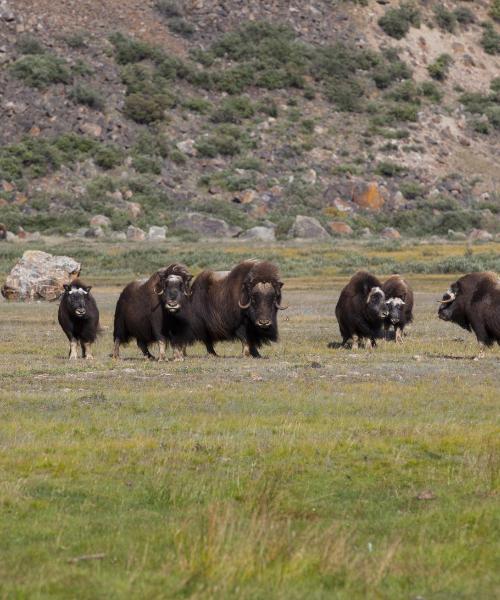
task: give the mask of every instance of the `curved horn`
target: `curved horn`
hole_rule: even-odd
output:
[[[162,295],[164,291],[164,290],[162,287],[159,292],[157,289],[157,285],[155,285],[153,289],[154,289],[154,292],[158,295]]]
[[[245,309],[249,308],[251,304],[251,300],[246,304],[242,304],[240,298],[238,301],[238,305],[241,309]]]
[[[278,310],[285,310],[289,308],[289,305],[285,306],[281,306],[277,301],[275,301],[275,305]]]

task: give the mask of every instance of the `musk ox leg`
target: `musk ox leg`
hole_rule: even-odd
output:
[[[399,327],[395,327],[395,342],[398,343],[403,343],[403,330],[400,328]]]
[[[250,357],[250,350],[249,345],[245,342],[242,341],[242,356],[243,358],[248,357]]]
[[[178,347],[174,346],[173,349],[174,361],[183,361],[186,354],[185,353],[185,346],[183,347]]]
[[[357,350],[359,347],[359,343],[360,341],[357,335],[353,335],[352,338],[352,343],[351,347],[353,350]]]
[[[204,342],[206,347],[207,353],[211,355],[216,357],[218,356],[211,341],[206,341]]]
[[[82,353],[82,357],[85,359],[89,360],[93,360],[94,358],[92,354],[91,347],[92,344],[81,341]]]
[[[156,360],[155,358],[149,351],[147,343],[140,341],[142,342],[137,341],[137,344],[146,359],[151,360]]]
[[[114,346],[113,351],[111,357],[114,359],[119,359],[120,345],[120,341],[117,337],[114,341]]]
[[[251,357],[254,358],[261,358],[261,356],[256,346],[252,345],[250,345],[249,348],[249,352]]]
[[[474,361],[477,361],[485,357],[485,345],[483,342],[479,342],[479,354],[474,357]]]
[[[159,347],[159,354],[158,361],[162,361],[166,360],[166,341],[164,340],[160,340],[158,341]]]
[[[78,343],[76,339],[72,339],[71,341],[70,339],[70,344],[69,359],[76,360],[78,357]]]

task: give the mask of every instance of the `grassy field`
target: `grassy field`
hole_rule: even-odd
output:
[[[136,272],[143,273],[148,247],[133,251],[138,259],[115,269],[115,259],[130,251],[124,247],[90,247],[84,273],[95,288],[104,328],[93,362],[68,363],[66,340],[56,321],[57,304],[0,304],[0,598],[120,599],[125,598],[365,598],[486,599],[499,597],[500,350],[496,346],[482,361],[473,361],[477,348],[474,336],[436,318],[436,300],[456,277],[431,268],[451,256],[464,257],[464,247],[405,246],[390,250],[372,247],[330,249],[278,246],[270,251],[285,268],[284,302],[292,305],[280,321],[281,342],[264,350],[265,360],[240,359],[240,344],[220,344],[221,359],[208,358],[198,344],[184,363],[145,363],[132,344],[118,363],[109,359],[113,310],[121,284]],[[402,347],[382,342],[374,352],[327,349],[328,342],[340,339],[333,309],[348,268],[340,260],[357,256],[370,265],[377,258],[430,266],[407,276],[416,289],[416,319]],[[213,248],[177,247],[199,267],[204,260],[234,262],[234,255],[266,253],[239,246]],[[167,247],[164,263],[176,258],[175,249]],[[0,272],[5,273],[9,257],[0,258]],[[306,267],[316,261],[318,267],[309,274]],[[339,253],[332,264],[326,252]],[[59,246],[70,252],[68,241]]]

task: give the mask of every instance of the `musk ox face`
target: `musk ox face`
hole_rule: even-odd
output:
[[[158,292],[167,311],[173,314],[177,313],[181,308],[184,301],[190,295],[189,282],[192,276],[184,277],[173,273],[161,278],[161,284],[157,287],[162,291]]]
[[[369,314],[376,318],[383,319],[387,317],[389,313],[384,292],[380,287],[376,286],[371,288],[368,294],[366,302]]]
[[[64,285],[64,299],[70,313],[74,316],[81,319],[87,315],[87,300],[91,287],[92,286],[80,286],[76,287],[71,285]]]
[[[457,294],[450,289],[444,294],[439,307],[438,311],[438,315],[439,319],[446,321],[451,321],[453,318],[453,314],[455,306],[456,295]]]
[[[400,323],[402,319],[405,303],[401,298],[397,297],[387,299],[385,303],[388,312],[387,317],[391,323],[391,324],[396,325]]]
[[[245,310],[247,315],[254,325],[260,329],[266,330],[276,326],[276,317],[277,311],[287,309],[281,305],[281,289],[284,284],[278,280],[273,282],[259,282],[254,285],[250,282],[246,282],[243,286],[242,293],[239,301],[239,305],[241,309]]]

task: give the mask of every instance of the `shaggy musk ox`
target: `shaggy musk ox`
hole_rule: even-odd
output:
[[[277,268],[268,261],[248,260],[242,262],[228,272],[219,273],[208,270],[204,271],[197,276],[192,285],[189,309],[177,318],[172,329],[172,344],[177,350],[177,356],[189,344],[199,341],[204,343],[209,354],[216,355],[214,344],[220,341],[229,341],[239,339],[242,343],[244,356],[260,357],[258,349],[263,345],[276,341],[278,337],[277,311],[286,307],[281,306],[281,289],[283,284],[280,280]]]
[[[359,342],[362,346],[367,337],[372,347],[376,347],[376,338],[381,336],[383,322],[388,313],[383,290],[380,281],[370,273],[360,271],[353,276],[347,285],[343,288],[336,306],[335,312],[342,337],[342,346],[346,346],[351,339],[353,349],[357,348]]]
[[[85,285],[81,280],[77,279],[70,284],[64,285],[64,290],[59,307],[58,314],[58,320],[70,343],[69,359],[78,359],[78,344],[80,344],[82,349],[82,357],[86,359],[93,359],[91,351],[91,345],[95,340],[99,331],[99,312],[94,297],[90,294],[91,286]]]
[[[475,272],[462,277],[452,284],[439,303],[438,315],[440,319],[452,322],[467,330],[474,332],[480,345],[480,357],[483,353],[484,346],[490,347],[496,342],[500,345],[500,278],[493,272]]]
[[[412,290],[407,282],[401,276],[394,274],[387,279],[382,285],[382,289],[385,294],[388,314],[384,321],[384,327],[387,339],[387,333],[392,325],[394,328],[396,342],[402,342],[403,331],[406,325],[414,320],[412,315],[414,300]]]
[[[169,323],[172,317],[181,311],[190,294],[189,283],[192,277],[185,266],[180,264],[172,264],[154,273],[146,282],[130,282],[121,293],[116,306],[114,321],[114,343],[113,358],[119,358],[119,345],[128,343],[134,337],[138,346],[146,358],[155,359],[149,351],[148,346],[155,342],[159,344],[159,360],[165,359],[165,352],[169,334]]]

